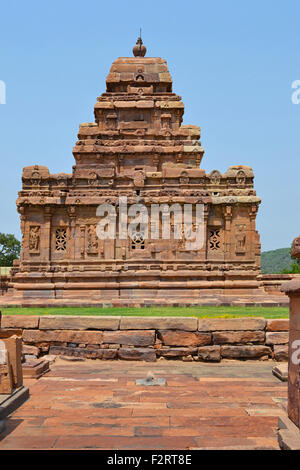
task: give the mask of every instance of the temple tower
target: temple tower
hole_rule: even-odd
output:
[[[259,235],[255,227],[255,220],[260,200],[256,195],[253,185],[254,174],[250,167],[240,165],[232,166],[223,174],[216,170],[207,174],[200,166],[204,153],[200,140],[200,127],[193,125],[183,125],[184,104],[179,96],[173,92],[172,81],[166,61],[160,58],[146,57],[146,49],[140,37],[133,49],[134,57],[119,58],[113,62],[106,81],[106,91],[98,98],[94,108],[95,122],[81,124],[73,153],[75,161],[72,174],[50,174],[48,168],[37,165],[23,168],[23,184],[17,202],[23,236],[21,261],[15,267],[13,282],[14,295],[23,298],[59,299],[72,302],[88,303],[101,301],[177,303],[182,300],[192,303],[200,302],[209,297],[251,295],[259,293],[260,253]],[[129,205],[139,204],[145,206],[150,214],[152,205],[160,206],[157,231],[162,231],[164,221],[170,221],[170,238],[153,238],[151,228],[140,227],[131,237],[120,237],[120,197]],[[174,235],[178,228],[173,212],[167,209],[175,204],[183,210],[185,205],[201,205],[203,218],[203,243],[199,246],[188,249],[190,239],[183,230],[181,239]],[[99,219],[97,208],[105,203],[115,206],[116,235],[114,239],[100,239],[97,230]],[[199,223],[192,212],[191,230],[196,233]]]

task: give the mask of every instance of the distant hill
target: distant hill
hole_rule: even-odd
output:
[[[261,267],[262,273],[269,274],[276,273],[280,273],[284,269],[290,269],[292,263],[295,263],[295,260],[292,260],[290,253],[290,248],[283,248],[275,250],[262,252],[261,257]]]

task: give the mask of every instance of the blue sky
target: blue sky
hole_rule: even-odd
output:
[[[16,195],[21,186],[22,167],[34,164],[47,165],[51,172],[71,172],[73,163],[72,148],[76,140],[79,123],[93,120],[93,107],[97,97],[105,90],[105,80],[112,61],[119,56],[130,56],[141,25],[148,56],[159,56],[167,59],[173,82],[174,91],[182,96],[185,106],[184,124],[200,125],[205,153],[201,166],[207,171],[217,169],[223,172],[231,165],[244,164],[253,167],[256,176],[255,184],[258,195],[262,198],[257,224],[264,250],[289,246],[293,238],[300,233],[299,201],[300,151],[300,106],[292,103],[292,82],[300,78],[299,43],[299,2],[270,0],[234,1],[171,0],[107,1],[16,1],[12,0],[1,4],[0,55],[0,79],[6,83],[6,105],[0,105],[0,156],[1,160],[0,183],[1,232],[15,233],[19,237],[19,221],[15,206]]]

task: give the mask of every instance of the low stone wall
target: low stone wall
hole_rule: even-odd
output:
[[[45,354],[65,355],[89,358],[111,360],[115,359],[155,361],[161,358],[193,361],[219,362],[223,359],[238,359],[243,360],[252,359],[286,361],[288,353],[289,320],[268,320],[252,317],[229,319],[200,319],[192,317],[149,317],[85,316],[2,316],[2,332],[8,329],[23,337],[23,354],[38,357]]]

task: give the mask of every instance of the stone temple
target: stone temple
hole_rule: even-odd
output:
[[[22,189],[18,194],[17,205],[21,220],[22,244],[21,260],[15,264],[9,294],[21,302],[40,299],[44,302],[67,304],[77,303],[84,304],[102,303],[123,304],[201,303],[210,299],[236,299],[265,294],[260,279],[260,241],[255,222],[260,200],[253,187],[254,174],[250,167],[241,165],[230,166],[225,173],[214,170],[207,174],[200,166],[204,153],[200,140],[200,127],[193,125],[183,125],[184,104],[179,96],[173,92],[172,81],[166,61],[161,58],[144,57],[147,50],[139,37],[131,58],[119,58],[113,62],[106,81],[106,91],[98,98],[94,108],[95,122],[81,124],[73,153],[75,160],[72,173],[50,174],[47,167],[36,165],[23,168]],[[147,207],[153,204],[168,205],[201,204],[204,209],[204,242],[199,249],[186,250],[184,237],[178,240],[174,236],[175,222],[170,214],[171,235],[169,239],[152,239],[139,229],[133,237],[109,239],[100,239],[97,234],[97,207],[104,203],[116,205],[116,219],[119,218],[119,196],[126,196],[128,205],[141,204]],[[162,210],[158,224],[169,214]],[[198,223],[193,219],[194,230]]]

